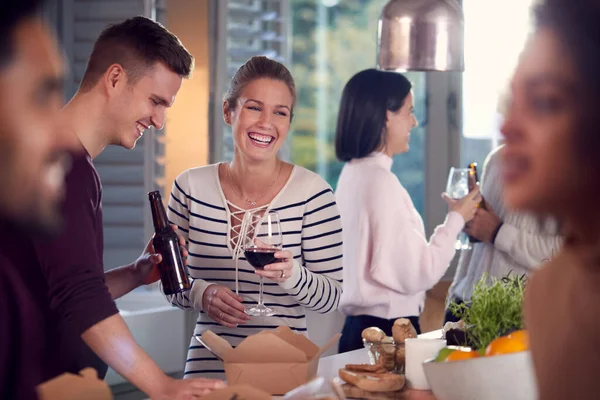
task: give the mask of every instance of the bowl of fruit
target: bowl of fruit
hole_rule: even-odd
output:
[[[438,400],[533,400],[537,398],[537,394],[527,331],[523,325],[522,310],[523,295],[526,282],[524,277],[509,277],[499,280],[488,280],[485,276],[476,284],[471,300],[463,304],[451,304],[450,308],[456,315],[461,317],[461,323],[444,328],[445,337],[450,345],[440,351],[437,357],[424,363],[424,371],[433,392]],[[456,338],[460,338],[463,342],[455,343]]]

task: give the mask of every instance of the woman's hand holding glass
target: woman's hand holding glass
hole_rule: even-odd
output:
[[[475,209],[473,209],[473,202],[478,203],[481,199],[477,184],[473,190],[469,192],[470,169],[466,168],[453,168],[450,169],[448,178],[446,192],[442,196],[448,205],[450,211],[455,211],[461,214],[465,220],[465,224],[473,218],[475,213]],[[461,231],[457,240],[455,248],[458,250],[467,250],[471,248],[471,244],[467,235]]]
[[[478,185],[474,189],[465,196],[459,199],[454,199],[450,197],[447,193],[443,193],[442,196],[444,200],[447,204],[450,212],[453,211],[458,212],[464,219],[466,224],[474,218],[474,217],[480,202],[481,202],[481,197]]]
[[[279,251],[274,254],[274,257],[279,260],[280,262],[269,264],[264,267],[264,270],[255,270],[256,274],[262,277],[267,278],[275,282],[280,283],[285,282],[291,276],[293,268],[293,254],[289,251]],[[260,243],[258,247],[261,247]]]

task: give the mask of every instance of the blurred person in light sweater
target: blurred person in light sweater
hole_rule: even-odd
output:
[[[481,242],[472,243],[471,249],[461,251],[456,273],[448,294],[448,301],[462,302],[471,300],[473,287],[486,273],[489,279],[499,279],[509,274],[528,275],[537,269],[555,253],[559,250],[562,242],[556,222],[547,218],[541,219],[530,213],[506,211],[503,200],[503,185],[500,175],[501,152],[504,146],[500,146],[489,154],[484,164],[481,182],[481,192],[485,200],[485,208],[480,208],[476,211],[475,216],[465,227],[465,232]],[[446,309],[444,322],[455,322],[459,319]]]
[[[339,307],[346,317],[339,348],[340,353],[363,347],[361,333],[365,327],[376,326],[391,336],[391,328],[396,318],[408,318],[420,333],[419,316],[423,308],[426,291],[436,284],[444,274],[455,253],[454,247],[457,236],[474,214],[480,198],[478,187],[459,201],[442,195],[450,210],[444,223],[437,227],[430,239],[426,238],[423,222],[408,193],[391,170],[392,156],[409,151],[410,130],[418,125],[413,113],[413,97],[409,80],[400,74],[369,69],[359,72],[347,83],[342,95],[336,133],[336,152],[339,159],[346,162],[339,179],[336,194],[342,220],[344,255],[344,290]]]

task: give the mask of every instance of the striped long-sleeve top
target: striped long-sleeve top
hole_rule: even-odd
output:
[[[179,232],[186,240],[189,252],[188,267],[192,288],[189,292],[169,297],[173,305],[183,309],[200,311],[194,333],[198,335],[209,329],[227,340],[235,347],[246,337],[266,329],[271,329],[284,325],[297,332],[307,333],[305,313],[307,309],[322,313],[328,313],[336,310],[342,293],[342,234],[339,212],[332,189],[325,181],[316,174],[301,167],[295,166],[286,184],[268,206],[268,210],[277,210],[282,224],[283,247],[294,255],[294,264],[291,277],[281,284],[264,279],[264,304],[277,312],[273,317],[253,317],[247,323],[234,328],[224,327],[212,320],[202,309],[202,296],[207,287],[212,284],[224,285],[235,292],[235,264],[231,239],[231,212],[221,187],[218,175],[218,164],[186,170],[175,180],[169,202],[168,219],[179,227]],[[223,378],[223,364],[191,337],[184,377],[202,377]],[[245,306],[258,303],[259,276],[254,273],[254,269],[242,256],[238,263],[239,294],[243,297]]]

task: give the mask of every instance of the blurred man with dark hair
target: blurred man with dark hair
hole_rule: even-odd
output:
[[[44,356],[45,361],[43,380],[51,379],[64,372],[76,373],[89,365],[98,370],[100,377],[104,376],[108,365],[153,399],[187,398],[201,395],[224,385],[221,381],[200,379],[182,381],[169,378],[136,343],[119,313],[113,300],[141,285],[155,280],[153,272],[162,256],[155,254],[150,241],[139,258],[131,264],[104,273],[103,258],[102,189],[99,177],[92,160],[110,144],[132,149],[145,130],[152,126],[160,130],[164,123],[166,109],[172,105],[184,78],[188,77],[193,67],[193,58],[175,36],[158,23],[143,17],[135,17],[105,29],[96,42],[80,88],[61,113],[66,129],[75,133],[82,155],[74,158],[72,168],[67,178],[64,231],[54,240],[42,240],[24,236],[0,235],[0,245],[13,262],[20,262],[28,267],[29,275],[29,290],[47,317],[46,330],[41,332],[48,342]]]
[[[67,158],[64,153],[75,144],[74,136],[59,126],[59,112],[62,102],[63,63],[54,39],[45,25],[36,14],[41,1],[23,0],[3,0],[0,4],[0,121],[0,231],[3,237],[17,235],[17,230],[26,229],[30,232],[53,232],[61,226],[60,208]],[[42,351],[44,344],[44,318],[28,288],[29,272],[18,260],[8,260],[0,247],[0,399],[35,399],[35,387],[41,380]]]
[[[59,126],[59,111],[62,103],[63,63],[53,38],[43,23],[34,16],[39,1],[24,0],[20,1],[3,1],[0,7],[0,108],[2,122],[0,129],[0,219],[8,220],[30,230],[56,231],[60,224],[59,204],[62,197],[65,169],[64,145],[73,144],[73,136]]]

